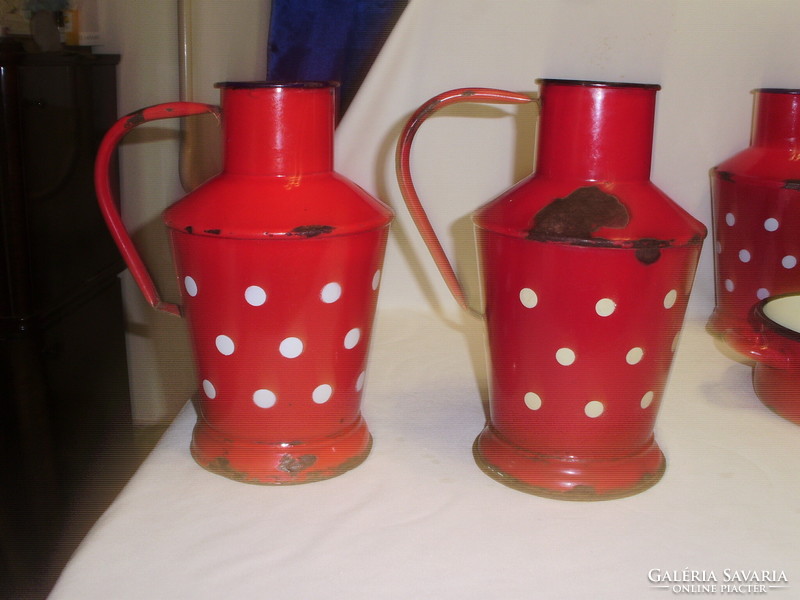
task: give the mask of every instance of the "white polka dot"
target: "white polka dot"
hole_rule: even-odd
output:
[[[772,232],[777,230],[779,227],[779,221],[774,218],[769,218],[765,220],[764,225],[765,230]]]
[[[304,346],[302,341],[299,338],[293,337],[286,338],[280,343],[279,350],[282,355],[287,358],[297,358],[303,351]]]
[[[184,279],[184,284],[186,291],[188,295],[193,297],[197,295],[198,289],[196,282],[191,276],[186,276]]]
[[[259,286],[249,286],[245,291],[245,298],[248,304],[255,306],[259,306],[263,305],[266,301],[267,297],[266,291]]]
[[[355,387],[356,391],[360,392],[363,388],[366,374],[363,370],[357,379]]]
[[[729,226],[734,226],[736,219],[734,214],[729,212],[725,215],[725,219],[726,223]]]
[[[716,253],[719,254],[721,254],[723,248],[721,242],[717,241],[715,244]]]
[[[267,389],[260,389],[253,393],[253,401],[258,407],[263,408],[270,408],[275,405],[277,398],[274,392]]]
[[[340,284],[336,282],[330,282],[323,287],[320,296],[322,301],[329,304],[337,301],[341,297],[342,289]]]
[[[631,365],[638,364],[642,360],[644,353],[643,349],[639,347],[633,347],[626,355],[626,362]]]
[[[360,328],[352,328],[346,335],[344,339],[344,347],[348,349],[354,348],[358,343],[360,339],[361,333]]]
[[[595,308],[596,313],[601,317],[605,317],[611,315],[615,311],[616,307],[616,303],[612,300],[608,298],[603,298],[596,303]]]
[[[534,308],[538,303],[538,297],[535,291],[529,288],[524,288],[520,290],[519,297],[521,304],[527,308]]]
[[[729,292],[733,292],[735,288],[734,282],[730,279],[726,279],[724,282],[725,289]]]
[[[796,257],[792,255],[787,255],[782,258],[781,263],[783,267],[787,269],[791,269],[796,266],[798,261]]]
[[[330,385],[326,384],[322,384],[314,389],[312,396],[313,401],[318,404],[322,404],[326,402],[331,398],[333,389]]]
[[[380,283],[381,277],[381,269],[377,270],[373,276],[372,283],[372,288],[373,290],[377,290]]]
[[[641,408],[644,409],[648,408],[652,402],[654,398],[654,391],[648,391],[642,396],[640,403]]]
[[[218,350],[222,355],[228,356],[234,353],[235,349],[235,345],[232,339],[225,335],[220,335],[216,337],[215,343]]]
[[[741,262],[746,263],[750,261],[751,259],[751,255],[749,251],[745,249],[743,249],[739,251],[739,259]]]
[[[526,406],[531,410],[536,410],[540,409],[542,405],[542,401],[539,395],[533,392],[527,392],[524,397],[524,401]]]
[[[213,384],[208,380],[203,380],[202,385],[205,395],[210,399],[214,399],[216,396],[216,390]]]
[[[666,294],[664,298],[663,303],[664,308],[669,309],[673,307],[676,302],[677,298],[677,290],[673,289]]]
[[[564,366],[568,366],[574,363],[576,356],[574,351],[569,348],[560,348],[556,353],[556,359],[558,363]]]
[[[585,405],[584,410],[585,414],[591,418],[596,418],[600,416],[604,411],[604,406],[602,402],[598,401],[591,401]]]
[[[770,296],[770,292],[768,289],[764,288],[759,288],[756,292],[756,297],[760,300],[762,300]]]

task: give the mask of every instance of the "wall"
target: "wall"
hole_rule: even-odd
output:
[[[162,0],[107,0],[100,6],[106,44],[95,48],[96,52],[120,53],[122,58],[119,70],[119,114],[123,115],[145,106],[179,100],[178,39],[178,12],[176,3]],[[160,121],[141,127],[127,136],[120,151],[123,216],[164,297],[171,300],[178,299],[165,231],[159,213],[184,194],[179,177],[179,126],[178,122]],[[193,393],[195,386],[184,321],[155,311],[145,302],[127,274],[123,280],[128,325],[128,342],[134,417],[139,423],[151,423],[171,418]],[[213,82],[235,79],[264,79],[266,69],[266,42],[270,0],[192,0],[194,81],[193,100],[217,104],[219,94],[213,87]]]

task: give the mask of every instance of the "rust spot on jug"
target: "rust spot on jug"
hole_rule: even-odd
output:
[[[290,235],[297,235],[308,238],[315,237],[322,234],[326,234],[330,233],[334,230],[334,226],[324,225],[307,225],[305,226],[299,226],[289,231]]]
[[[716,172],[720,180],[732,182],[734,181],[733,176],[733,174],[727,171],[721,171],[717,170]]]
[[[193,227],[191,226],[186,226],[184,229],[187,233],[192,234],[193,232]]]
[[[277,468],[291,474],[296,474],[313,465],[316,461],[317,457],[314,455],[303,455],[295,458],[295,457],[289,454],[284,454]]]
[[[203,231],[209,234],[218,235],[221,233],[221,229],[207,229]]]
[[[661,248],[668,246],[668,242],[656,239],[646,239],[635,240],[631,245],[635,250],[636,259],[646,265],[655,263],[660,258],[661,252]]]
[[[125,123],[125,128],[133,128],[145,122],[145,119],[143,110],[139,110],[135,112],[130,114],[127,119]]]
[[[528,231],[527,239],[539,241],[556,241],[585,246],[634,249],[636,259],[647,266],[659,260],[662,248],[671,246],[671,241],[652,238],[645,238],[633,240],[616,240],[592,236],[595,231],[603,227],[621,229],[628,225],[630,217],[627,207],[615,196],[605,192],[594,186],[586,186],[577,189],[564,198],[558,198],[543,208],[534,216],[533,227]]]
[[[534,216],[533,226],[529,231],[526,238],[536,240],[590,240],[594,231],[602,227],[615,228],[624,228],[629,222],[629,214],[626,206],[616,197],[601,190],[595,186],[586,186],[577,189],[564,198],[557,198],[543,208]]]
[[[224,476],[231,479],[242,482],[247,482],[251,478],[245,473],[232,468],[228,459],[222,456],[216,458],[205,466],[206,469],[210,471]]]
[[[418,113],[414,117],[413,129],[417,130],[423,121],[437,111],[442,100],[434,100],[429,103],[421,108]]]
[[[792,179],[788,179],[790,180],[785,180],[784,184],[784,188],[787,189],[795,190],[796,191],[800,191],[800,180]]]

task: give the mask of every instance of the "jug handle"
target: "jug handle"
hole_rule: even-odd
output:
[[[792,360],[790,356],[778,348],[770,347],[766,342],[764,336],[764,326],[755,321],[752,330],[741,328],[731,328],[723,332],[722,340],[734,349],[738,353],[755,361],[763,363],[770,367],[778,369],[788,369],[792,367]]]
[[[134,245],[122,221],[118,207],[118,202],[112,189],[109,176],[111,160],[118,144],[127,133],[140,124],[151,121],[207,113],[211,113],[219,118],[221,110],[218,106],[191,102],[175,102],[156,105],[139,110],[120,119],[108,130],[100,144],[95,161],[94,179],[98,203],[107,226],[125,262],[148,303],[158,310],[181,317],[181,309],[179,305],[163,301],[146,267]]]
[[[430,99],[424,104],[410,117],[403,130],[398,141],[395,158],[398,181],[401,193],[411,216],[417,228],[450,292],[461,307],[470,313],[480,317],[484,315],[470,307],[463,288],[434,230],[417,194],[410,171],[410,153],[414,137],[423,122],[438,110],[452,104],[463,102],[488,103],[510,103],[519,104],[534,101],[531,97],[521,94],[492,88],[459,88],[442,93]]]

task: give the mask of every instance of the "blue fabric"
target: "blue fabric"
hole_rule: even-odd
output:
[[[267,73],[269,80],[313,81],[337,81],[341,84],[337,118],[343,115],[373,62],[409,0],[273,0],[269,31]]]

